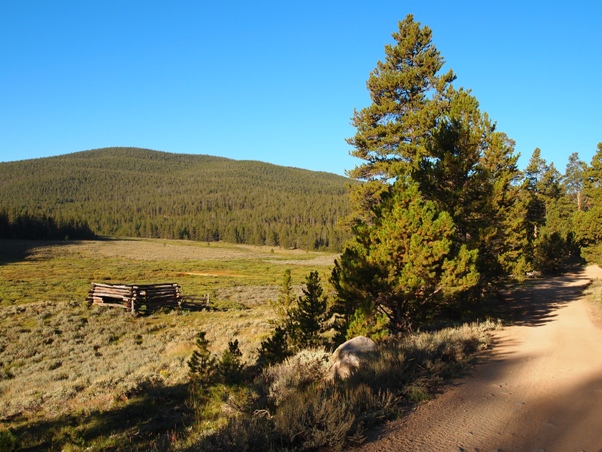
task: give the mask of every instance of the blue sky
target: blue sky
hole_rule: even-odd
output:
[[[602,3],[595,1],[363,1],[260,1],[158,1],[110,0],[84,1],[0,0],[0,162],[50,156],[109,146],[133,146],[178,153],[207,154],[343,174],[360,162],[349,154],[345,139],[355,133],[349,122],[354,110],[370,103],[365,83],[400,20],[409,13],[433,30],[435,44],[458,77],[454,85],[472,89],[482,108],[516,143],[516,152],[521,154],[520,167],[524,167],[536,146],[541,148],[543,158],[563,172],[569,155],[576,151],[588,164],[602,138]]]

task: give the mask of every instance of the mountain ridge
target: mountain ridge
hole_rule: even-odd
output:
[[[0,162],[0,209],[12,218],[22,215],[47,215],[59,221],[85,221],[96,234],[114,236],[174,238],[209,241],[222,240],[236,243],[263,244],[293,248],[339,250],[346,237],[345,233],[336,227],[338,220],[349,212],[347,191],[352,180],[335,174],[282,166],[251,160],[237,160],[208,155],[178,154],[139,148],[119,147],[94,149],[56,156],[10,162]]]

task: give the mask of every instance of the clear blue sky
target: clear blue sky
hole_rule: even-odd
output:
[[[564,172],[569,153],[577,152],[588,164],[602,138],[602,1],[401,1],[368,0],[242,1],[26,0],[18,1],[0,0],[0,162],[50,156],[109,146],[133,146],[178,153],[209,154],[343,174],[360,162],[350,156],[345,139],[355,133],[349,122],[354,110],[369,104],[365,83],[400,20],[409,13],[433,30],[435,44],[458,77],[455,85],[472,89],[481,106],[516,143],[523,168],[536,147],[542,148],[542,157]]]

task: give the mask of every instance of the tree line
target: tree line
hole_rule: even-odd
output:
[[[333,269],[331,281],[336,291],[334,306],[340,322],[340,331],[379,336],[386,329],[393,332],[407,331],[443,320],[466,318],[510,279],[521,281],[532,272],[559,273],[583,257],[592,262],[602,262],[602,162],[602,144],[590,166],[581,161],[576,153],[571,155],[564,174],[541,158],[541,151],[536,148],[524,172],[519,170],[513,140],[499,130],[469,90],[455,86],[456,76],[452,70],[443,71],[444,60],[432,41],[432,31],[408,15],[393,35],[394,43],[385,46],[385,60],[379,61],[366,82],[372,104],[354,112],[352,120],[357,132],[348,141],[361,163],[348,174],[362,183],[351,187],[352,212],[345,220],[351,235]]]
[[[19,215],[9,215],[5,209],[4,211],[0,211],[0,239],[42,240],[88,240],[96,238],[96,236],[89,227],[86,222],[78,220],[72,220],[57,222],[52,217],[45,215],[33,216],[27,213]]]
[[[319,250],[340,250],[347,236],[337,225],[338,219],[349,213],[347,186],[351,180],[337,175],[278,166],[252,161],[237,161],[210,156],[173,154],[134,148],[107,148],[54,157],[0,164],[0,206],[13,223],[20,217],[51,217],[57,224],[72,221],[85,222],[96,235],[183,239],[239,243]]]

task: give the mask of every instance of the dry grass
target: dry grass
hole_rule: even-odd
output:
[[[249,389],[218,390],[214,396],[216,404],[206,404],[202,410],[190,403],[187,361],[193,350],[197,332],[205,331],[213,352],[220,354],[231,340],[238,338],[244,360],[252,361],[261,339],[272,329],[273,314],[267,301],[276,298],[285,267],[292,270],[294,288],[298,291],[309,270],[317,270],[326,282],[334,255],[258,247],[157,240],[110,240],[78,243],[63,242],[47,243],[0,241],[0,420],[0,439],[22,449],[67,450],[164,450],[218,444],[223,450],[271,446],[342,448],[348,442],[350,433],[388,415],[398,399],[420,401],[440,378],[453,375],[469,363],[471,353],[488,342],[484,327],[466,327],[430,335],[412,336],[383,348],[378,358],[339,389],[331,383],[322,384],[315,370],[297,377],[291,366],[276,368],[266,380],[272,385],[265,389],[269,409],[279,409],[270,419],[229,415],[256,403]],[[92,281],[139,283],[179,282],[185,295],[210,295],[216,310],[159,312],[148,316],[133,317],[121,310],[86,306],[85,299]],[[321,367],[325,354],[314,352],[317,357]],[[225,436],[216,427],[226,425]],[[296,437],[296,429],[306,429]]]
[[[195,437],[188,436],[186,446],[194,450],[341,450],[361,443],[364,430],[371,425],[403,413],[405,409],[431,397],[446,379],[462,375],[470,368],[478,351],[488,347],[491,340],[490,330],[500,325],[489,321],[482,323],[444,329],[433,333],[423,333],[388,339],[379,345],[376,353],[364,357],[358,370],[347,380],[330,379],[330,354],[322,350],[304,350],[280,364],[265,369],[260,379],[256,380],[255,389],[262,394],[251,407],[224,422],[216,429],[201,431],[202,427],[198,424],[194,427]],[[215,407],[215,399],[208,405]]]
[[[20,447],[67,448],[85,444],[94,448],[117,447],[126,443],[132,448],[147,449],[159,434],[185,420],[188,370],[186,362],[192,352],[197,331],[205,330],[215,352],[221,352],[233,338],[239,338],[244,359],[251,360],[260,341],[272,328],[269,322],[273,316],[268,301],[276,298],[284,267],[290,268],[298,288],[308,272],[307,263],[317,259],[332,260],[333,255],[257,247],[158,240],[107,240],[80,243],[56,242],[0,241],[0,356],[0,422],[14,433]],[[174,311],[135,318],[118,309],[88,307],[85,300],[91,281],[140,283],[179,282],[185,295],[210,295],[211,302],[224,310]],[[328,267],[314,267],[326,275]]]
[[[588,304],[588,308],[591,319],[598,328],[602,328],[602,281],[599,279],[595,279],[584,292],[589,302]]]

